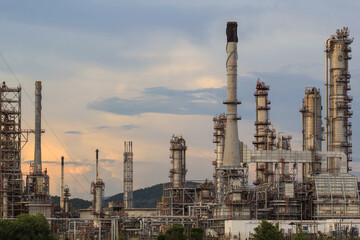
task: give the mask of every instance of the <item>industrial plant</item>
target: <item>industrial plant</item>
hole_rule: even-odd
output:
[[[71,187],[64,184],[64,169],[65,159],[61,156],[61,180],[60,205],[56,206],[50,201],[49,184],[50,177],[42,164],[41,151],[41,135],[46,131],[41,129],[42,89],[41,82],[35,82],[35,130],[21,128],[21,87],[10,88],[3,82],[0,90],[0,139],[1,172],[0,177],[0,214],[3,219],[11,219],[22,213],[43,214],[49,222],[53,233],[61,239],[120,239],[154,239],[175,224],[182,224],[187,232],[196,225],[203,228],[207,239],[250,239],[262,219],[278,223],[283,234],[290,239],[296,232],[296,228],[300,227],[309,235],[336,236],[347,228],[356,232],[360,226],[360,203],[357,177],[351,174],[352,149],[351,108],[349,61],[353,39],[349,37],[349,29],[344,27],[325,40],[325,107],[321,102],[322,95],[319,86],[304,86],[304,98],[299,101],[299,117],[302,121],[302,151],[293,151],[291,145],[292,137],[273,127],[270,117],[271,93],[265,79],[254,79],[254,92],[255,110],[253,146],[246,146],[238,129],[238,123],[241,119],[238,113],[238,80],[237,75],[238,45],[237,22],[228,22],[226,29],[226,53],[227,97],[223,103],[226,107],[226,113],[214,113],[213,122],[213,139],[215,155],[208,163],[213,165],[213,179],[200,181],[187,180],[186,136],[176,135],[171,136],[169,144],[170,159],[169,182],[163,185],[163,196],[155,208],[134,208],[133,179],[138,177],[132,165],[136,160],[132,141],[124,142],[123,165],[123,201],[104,204],[104,191],[106,184],[99,174],[99,149],[95,150],[94,160],[96,168],[94,179],[89,188],[93,198],[91,208],[74,211],[69,200]],[[31,133],[35,135],[34,162],[30,164],[29,174],[23,177],[21,165],[21,151]]]

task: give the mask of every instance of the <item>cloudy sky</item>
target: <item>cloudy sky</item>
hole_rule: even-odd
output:
[[[359,123],[360,103],[360,25],[358,19],[360,4],[358,0],[288,1],[271,1],[267,0],[251,1],[227,0],[169,1],[161,0],[143,1],[69,0],[59,1],[37,0],[2,0],[0,4],[0,51],[23,86],[23,128],[34,128],[34,81],[43,81],[43,127],[46,131],[42,143],[43,166],[47,168],[51,178],[51,195],[59,193],[60,157],[64,154],[66,162],[66,181],[74,197],[91,198],[89,193],[90,183],[94,178],[95,149],[99,147],[101,160],[100,175],[106,183],[105,195],[109,196],[123,191],[123,178],[122,158],[124,141],[133,140],[134,158],[134,189],[140,188],[167,181],[170,164],[168,151],[170,137],[174,134],[184,136],[188,146],[187,159],[188,179],[203,179],[212,177],[212,162],[215,158],[212,140],[212,117],[226,110],[221,103],[225,98],[225,58],[225,27],[227,21],[237,21],[239,26],[239,61],[238,92],[243,104],[239,106],[239,112],[243,119],[239,124],[239,137],[250,147],[253,139],[255,112],[254,92],[256,80],[260,78],[270,86],[271,120],[277,131],[282,131],[293,136],[293,149],[301,149],[301,120],[299,111],[305,87],[312,86],[319,88],[324,92],[324,40],[338,28],[348,26],[354,39],[352,58],[350,65],[353,102],[353,146],[360,145],[360,127]],[[22,169],[24,173],[28,172],[29,161],[33,160],[33,135],[22,151]],[[11,87],[19,84],[4,61],[0,58],[0,78]],[[355,147],[353,151],[354,159],[359,161],[353,164],[354,174],[360,172],[360,150]]]

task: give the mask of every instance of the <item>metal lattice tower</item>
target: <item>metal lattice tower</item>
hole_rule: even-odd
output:
[[[134,207],[133,200],[133,156],[132,147],[132,143],[131,141],[129,142],[124,142],[124,200],[123,198],[125,208],[132,208]]]
[[[21,213],[21,200],[23,181],[21,171],[21,87],[13,88],[7,87],[4,81],[0,89],[0,135],[1,133],[0,142],[0,191],[1,196],[0,203],[1,218],[14,217]]]
[[[350,89],[350,75],[348,67],[348,62],[351,58],[351,49],[350,45],[354,39],[349,39],[349,29],[344,27],[344,28],[340,30],[338,28],[336,35],[331,35],[326,41],[326,47],[325,51],[326,55],[326,74],[325,79],[326,95],[325,99],[326,107],[326,114],[325,118],[326,122],[326,129],[325,137],[326,151],[344,152],[348,158],[348,162],[352,160],[351,123],[348,119],[352,117],[351,104],[352,98],[347,94]],[[340,162],[339,158],[330,158],[328,167],[330,172],[340,172]],[[328,72],[328,58],[330,61],[330,67]],[[329,72],[329,81],[328,80],[328,74]]]

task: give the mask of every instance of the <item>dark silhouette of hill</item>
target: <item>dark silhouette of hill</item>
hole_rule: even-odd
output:
[[[85,209],[92,205],[92,202],[90,201],[85,200],[78,198],[73,198],[69,200],[72,204],[73,209],[76,210],[81,209]],[[51,196],[51,201],[55,203],[55,205],[59,205],[60,203],[60,197],[58,196]]]
[[[150,187],[135,190],[133,193],[134,201],[134,208],[155,208],[158,201],[162,201],[161,200],[163,193],[163,184],[157,184]],[[70,200],[75,210],[79,209],[88,208],[93,202],[77,198],[70,199]],[[104,202],[104,206],[107,207],[109,202],[113,201],[116,202],[123,202],[123,192],[115,195],[105,198]],[[59,205],[60,199],[58,196],[52,196],[50,200],[56,204],[54,205]],[[188,185],[196,185],[199,183],[193,182],[187,182]]]
[[[156,207],[156,203],[161,200],[163,192],[163,184],[157,184],[150,187],[148,187],[136,190],[133,192],[134,202],[134,207],[137,208],[154,208]],[[105,200],[105,206],[107,206],[107,203],[113,201],[119,201],[117,202],[123,201],[123,193],[119,193],[110,197]]]

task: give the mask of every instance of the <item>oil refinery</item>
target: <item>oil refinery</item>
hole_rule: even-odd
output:
[[[322,106],[320,86],[304,86],[304,98],[299,100],[299,117],[302,123],[302,151],[292,150],[291,144],[292,136],[284,134],[280,129],[275,129],[270,119],[270,87],[261,79],[254,79],[254,88],[247,91],[254,91],[255,110],[254,129],[253,146],[248,146],[243,142],[241,133],[238,129],[238,121],[242,121],[238,113],[238,84],[238,43],[237,22],[228,22],[226,28],[226,61],[227,97],[223,103],[226,107],[226,113],[214,113],[215,117],[208,119],[214,123],[213,131],[214,155],[215,160],[209,158],[209,165],[213,164],[212,180],[193,181],[186,178],[188,168],[186,136],[172,135],[169,144],[170,160],[169,181],[163,185],[163,196],[155,208],[134,208],[133,182],[137,175],[133,167],[136,157],[133,152],[133,141],[124,141],[123,158],[123,201],[104,204],[104,192],[106,184],[99,172],[99,149],[94,150],[95,174],[88,191],[93,195],[92,206],[87,209],[73,210],[69,199],[71,187],[64,184],[64,157],[58,156],[61,161],[61,180],[60,205],[56,206],[50,200],[49,176],[42,162],[41,147],[41,136],[46,131],[41,128],[42,92],[42,82],[35,82],[35,129],[23,129],[21,123],[21,87],[9,87],[4,81],[0,89],[1,133],[0,152],[1,158],[0,187],[0,214],[3,219],[12,219],[22,213],[43,214],[49,222],[53,233],[61,239],[102,239],[117,240],[121,236],[125,239],[156,239],[157,235],[177,223],[184,225],[186,231],[195,226],[201,226],[205,231],[206,239],[250,239],[261,219],[277,222],[284,235],[290,239],[296,232],[295,226],[299,226],[310,235],[334,236],[336,232],[360,226],[360,203],[357,177],[349,173],[352,159],[352,139],[351,106],[349,61],[351,57],[351,47],[352,39],[348,28],[344,27],[325,40],[325,106]],[[30,164],[29,174],[23,177],[21,165],[21,151],[31,133],[35,135],[34,162]],[[250,174],[254,175],[254,181],[250,180]]]

